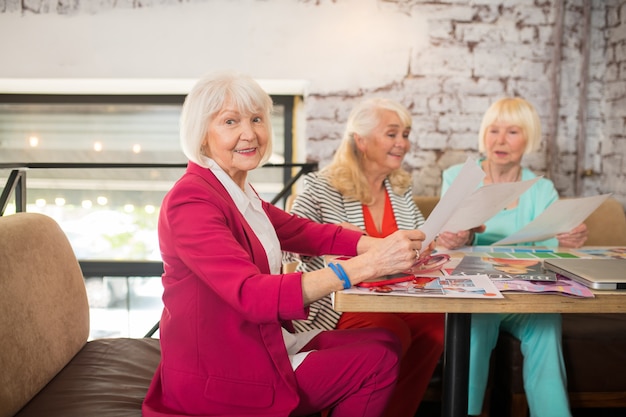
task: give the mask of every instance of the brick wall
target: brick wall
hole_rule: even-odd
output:
[[[626,207],[626,0],[438,0],[377,0],[377,7],[395,12],[397,17],[415,16],[426,23],[426,45],[408,51],[404,62],[389,62],[388,66],[407,65],[402,77],[386,77],[381,75],[375,85],[351,86],[341,89],[312,87],[304,102],[306,149],[305,159],[327,164],[340,139],[348,113],[355,103],[364,97],[383,96],[399,100],[411,109],[414,121],[413,149],[406,159],[406,166],[414,176],[414,193],[432,195],[439,194],[441,171],[452,164],[464,161],[468,155],[477,156],[477,132],[482,114],[491,102],[505,95],[521,95],[536,105],[542,120],[544,139],[541,151],[526,157],[524,163],[533,170],[551,176],[563,196],[577,195],[577,188],[584,195],[612,192]],[[23,17],[58,14],[78,19],[114,11],[134,11],[191,4],[217,7],[225,0],[127,0],[123,1],[47,0],[0,0],[0,13]],[[350,0],[278,0],[268,3],[262,0],[241,0],[241,5],[253,10],[256,4],[276,8],[275,19],[289,19],[280,13],[286,6],[315,8],[316,13],[337,13],[337,5],[358,4]],[[378,57],[385,53],[372,49],[372,62],[379,66]],[[289,73],[289,60],[280,63],[281,71]],[[369,32],[374,39],[378,28],[374,24]],[[171,22],[173,34],[182,22]],[[589,174],[579,180],[577,172]],[[589,29],[583,23],[589,15]],[[357,69],[367,74],[367,66]],[[262,37],[264,31],[257,31],[256,35]],[[315,34],[311,34],[311,42],[315,42]],[[589,51],[586,59],[585,44]]]
[[[575,196],[576,154],[579,124],[583,35],[580,24],[583,17],[583,1],[566,0],[563,5],[563,23],[561,41],[561,62],[553,63],[556,11],[555,2],[507,1],[442,2],[397,1],[398,6],[427,17],[430,43],[428,47],[411,57],[411,65],[404,80],[377,88],[344,95],[311,95],[306,102],[309,159],[327,163],[339,139],[349,110],[360,98],[368,96],[385,96],[399,100],[411,108],[414,118],[415,145],[406,161],[414,177],[414,192],[433,196],[439,193],[441,171],[452,164],[464,161],[468,155],[477,156],[477,132],[482,115],[491,102],[502,96],[519,95],[531,101],[539,111],[544,132],[544,145],[540,152],[525,157],[525,164],[537,172],[551,175],[562,195]],[[626,205],[626,146],[625,136],[626,90],[625,40],[626,34],[626,8],[624,1],[591,1],[591,43],[588,72],[589,78],[586,97],[587,123],[583,138],[585,144],[584,169],[593,173],[584,179],[584,195],[612,192]],[[546,141],[555,137],[556,148],[550,173],[546,165]],[[556,117],[556,129],[552,129],[552,117]],[[558,109],[552,106],[558,96]],[[555,70],[559,82],[554,83]]]

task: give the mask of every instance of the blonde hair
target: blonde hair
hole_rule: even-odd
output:
[[[233,103],[238,110],[247,113],[254,113],[261,112],[266,122],[270,139],[260,164],[265,164],[272,154],[272,126],[270,117],[273,107],[271,98],[254,79],[249,76],[230,71],[208,74],[202,77],[194,86],[185,99],[182,110],[180,121],[180,141],[183,152],[189,160],[203,167],[201,147],[208,133],[208,127],[213,118],[223,107],[227,103]]]
[[[364,137],[368,137],[381,122],[381,110],[388,110],[396,113],[406,128],[410,128],[412,124],[411,114],[406,107],[399,103],[388,99],[376,98],[360,102],[350,113],[341,142],[330,164],[323,169],[321,173],[327,177],[330,183],[334,187],[343,195],[357,200],[364,204],[371,204],[372,198],[369,187],[364,174],[362,161],[363,155],[356,145],[355,140],[355,134]],[[402,195],[410,188],[412,181],[410,174],[401,168],[390,173],[389,179],[394,193]]]
[[[488,127],[497,122],[501,122],[521,127],[526,139],[526,147],[524,153],[527,154],[537,150],[539,148],[541,140],[541,125],[539,117],[534,107],[527,101],[518,97],[507,97],[499,100],[493,103],[486,112],[483,117],[479,132],[479,151],[485,153],[485,137]]]

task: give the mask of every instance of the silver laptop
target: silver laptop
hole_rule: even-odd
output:
[[[580,283],[590,288],[600,290],[619,290],[626,289],[626,259],[618,259],[614,258],[606,259],[587,259],[583,258],[571,259],[548,259],[544,260],[544,269],[555,272],[563,276]]]

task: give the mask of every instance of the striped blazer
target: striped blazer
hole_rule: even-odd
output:
[[[361,201],[345,197],[330,184],[325,176],[316,171],[304,176],[304,190],[294,201],[291,213],[314,220],[319,223],[330,223],[334,224],[348,222],[365,230],[365,226]],[[384,183],[388,193],[398,228],[402,230],[416,229],[424,223],[424,217],[414,202],[412,196],[412,190],[408,189],[404,195],[399,195],[393,192],[390,182],[387,178]],[[312,329],[334,329],[341,316],[340,312],[335,311],[332,307],[331,295],[329,295],[311,304],[308,319],[292,321],[297,331],[304,331]],[[305,272],[316,270],[325,267],[323,257],[311,257],[286,254],[285,261],[299,260],[301,262],[297,270]]]

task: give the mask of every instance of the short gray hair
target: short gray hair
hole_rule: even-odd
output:
[[[526,140],[526,145],[524,154],[528,154],[539,149],[542,137],[540,120],[535,108],[531,103],[524,99],[519,97],[506,97],[500,99],[492,104],[484,114],[481,124],[478,137],[479,151],[484,153],[486,149],[485,142],[485,137],[489,126],[497,122],[501,122],[518,126],[522,129]]]
[[[183,153],[191,161],[201,166],[205,166],[202,160],[201,146],[208,132],[208,127],[213,118],[222,108],[227,101],[233,104],[242,112],[251,113],[259,112],[263,114],[268,126],[269,140],[266,151],[262,158],[261,164],[265,163],[271,156],[273,139],[272,132],[271,115],[273,108],[272,99],[252,77],[232,71],[224,72],[211,73],[200,78],[186,97],[183,106],[180,121],[180,141]]]

